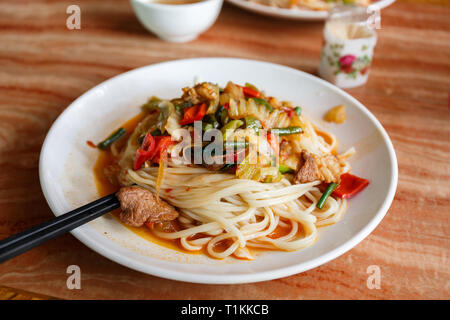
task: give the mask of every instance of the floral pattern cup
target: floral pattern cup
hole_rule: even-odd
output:
[[[364,37],[354,38],[349,38],[345,36],[341,36],[333,30],[333,24],[326,24],[324,31],[324,44],[322,50],[320,59],[319,74],[322,78],[342,88],[350,88],[363,85],[367,80],[373,56],[373,52],[377,39],[376,32],[364,25],[356,26],[360,28],[364,28],[363,32],[359,32],[359,34],[364,34]]]

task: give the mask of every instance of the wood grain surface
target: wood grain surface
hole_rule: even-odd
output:
[[[441,4],[425,4],[409,1],[396,3],[382,12],[382,24],[369,81],[365,86],[347,91],[371,110],[387,130],[393,142],[399,162],[399,183],[395,199],[387,215],[373,233],[353,249],[335,260],[307,272],[278,280],[245,285],[200,285],[167,280],[139,273],[112,262],[87,248],[70,234],[63,236],[0,265],[0,285],[65,299],[335,299],[389,299],[450,298],[449,227],[450,203],[450,8],[447,1],[434,1]],[[323,24],[319,22],[297,22],[266,18],[239,9],[226,4],[214,26],[191,43],[177,44],[163,42],[148,32],[138,23],[127,0],[119,1],[68,0],[36,1],[13,0],[0,3],[0,238],[4,238],[53,217],[41,192],[38,176],[38,158],[42,142],[53,121],[79,95],[108,78],[134,68],[166,60],[204,56],[222,56],[252,58],[279,63],[315,74],[318,66]],[[67,6],[76,2],[81,7],[82,29],[71,31],[65,27]],[[82,290],[68,290],[66,269],[71,264],[80,265]],[[367,267],[378,265],[381,271],[381,289],[367,288]]]

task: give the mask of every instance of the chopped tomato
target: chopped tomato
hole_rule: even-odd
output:
[[[343,173],[340,178],[340,182],[338,186],[332,194],[344,199],[353,197],[369,185],[369,181],[367,180],[348,173]]]
[[[186,109],[185,108],[183,120],[182,118],[180,121],[180,125],[184,125],[192,123],[196,121],[200,121],[205,116],[207,108],[206,103],[200,103]]]

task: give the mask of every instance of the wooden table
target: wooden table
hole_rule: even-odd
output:
[[[68,234],[0,265],[0,285],[65,299],[185,299],[335,299],[450,298],[449,227],[450,205],[450,6],[442,6],[449,1],[434,1],[442,4],[421,4],[414,1],[396,3],[382,12],[382,25],[369,82],[363,87],[348,91],[370,109],[386,128],[394,144],[399,162],[399,183],[395,199],[386,217],[370,236],[344,255],[318,268],[287,278],[260,283],[239,285],[201,285],[171,281],[139,273],[114,263],[92,251]],[[10,1],[0,3],[0,238],[4,238],[53,217],[41,192],[38,177],[38,158],[42,142],[53,121],[76,98],[88,89],[113,76],[136,67],[172,59],[205,56],[225,56],[258,59],[287,65],[314,74],[317,70],[322,38],[322,22],[297,22],[265,18],[225,4],[216,24],[196,41],[185,44],[164,43],[147,32],[136,20],[128,1],[75,1],[81,8],[82,30],[66,30],[66,8],[74,1]],[[82,272],[82,290],[68,290],[66,268],[72,264],[80,265]],[[379,265],[381,272],[381,288],[370,290],[366,285],[369,265]]]

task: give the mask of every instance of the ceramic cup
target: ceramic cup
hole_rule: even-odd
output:
[[[367,81],[373,56],[374,48],[376,44],[377,38],[375,30],[367,24],[367,19],[363,8],[355,8],[351,9],[345,9],[333,17],[333,11],[325,25],[323,34],[324,38],[324,44],[322,50],[320,59],[319,74],[322,78],[342,88],[350,88],[362,85]]]
[[[171,42],[185,42],[193,40],[201,33],[208,29],[216,20],[223,4],[223,0],[205,0],[193,3],[179,4],[166,4],[162,1],[144,0],[130,0],[134,11],[137,17],[144,27],[162,39]]]

